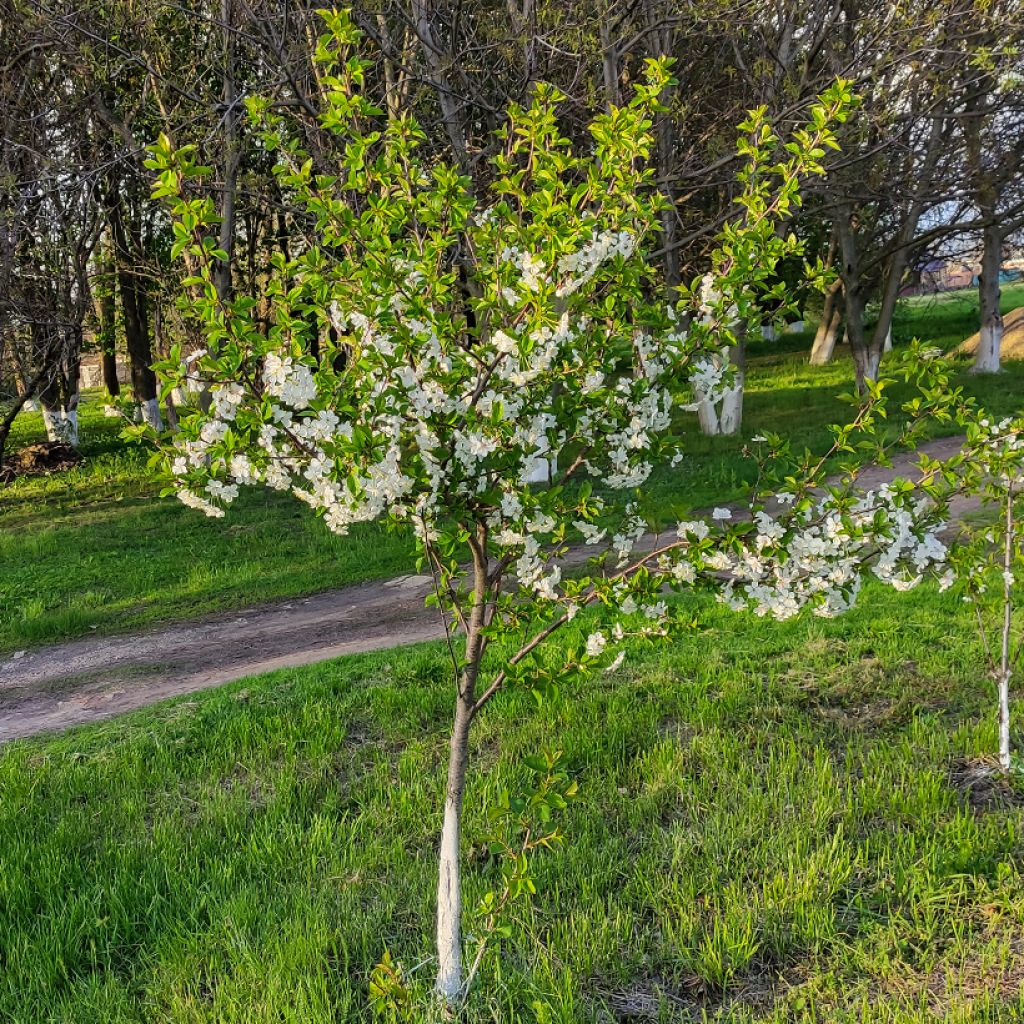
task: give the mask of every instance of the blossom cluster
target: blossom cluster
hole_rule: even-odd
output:
[[[724,595],[780,617],[808,602],[827,610],[848,599],[856,580],[855,560],[876,544],[878,573],[903,583],[915,516],[894,492],[871,497],[884,511],[820,509],[803,522],[771,523],[759,512],[755,546],[717,509],[711,523],[684,527],[668,548],[650,556],[638,497],[657,465],[679,461],[672,416],[688,386],[704,397],[728,387],[727,355],[757,282],[768,278],[783,249],[760,185],[743,188],[745,220],[723,233],[712,270],[696,288],[666,302],[654,258],[663,203],[645,160],[652,146],[651,124],[669,73],[652,61],[631,105],[597,118],[593,153],[578,155],[557,131],[552,90],[538,88],[531,109],[514,111],[490,193],[481,201],[455,170],[417,156],[418,129],[407,121],[369,132],[365,124],[377,113],[357,94],[329,93],[322,127],[345,135],[347,187],[311,172],[312,163],[266,104],[257,104],[283,193],[317,225],[308,244],[296,244],[268,281],[269,325],[256,323],[249,300],[223,301],[208,287],[198,317],[209,332],[210,347],[168,383],[200,387],[211,400],[183,414],[169,462],[175,494],[188,505],[215,517],[246,487],[263,486],[290,493],[313,508],[336,534],[379,518],[412,527],[434,567],[459,545],[487,569],[488,621],[519,622],[527,605],[536,618],[558,621],[599,600],[630,622],[591,636],[583,656],[609,660],[624,637],[663,634],[669,613],[665,589],[726,579]],[[178,197],[178,216],[196,228],[191,254],[208,275],[216,257],[210,238],[211,205]],[[152,162],[164,195],[203,170],[164,143]],[[777,167],[789,197],[802,165],[814,166],[822,119]],[[574,539],[597,554],[597,572],[582,579],[564,569]],[[456,612],[464,594],[457,562],[446,561],[442,574]]]

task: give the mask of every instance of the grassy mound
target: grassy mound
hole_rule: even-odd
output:
[[[1000,347],[1000,355],[1002,360],[1019,360],[1024,358],[1024,307],[1008,312],[1004,317],[1004,333]],[[976,332],[965,340],[961,345],[957,347],[957,352],[968,355],[975,355],[980,341],[980,332]]]

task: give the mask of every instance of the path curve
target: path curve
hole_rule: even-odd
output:
[[[366,583],[132,634],[90,637],[17,653],[0,663],[0,743],[105,719],[175,696],[206,689],[261,672],[307,665],[342,655],[386,649],[443,637],[444,633],[437,609],[423,605],[432,583],[427,576],[406,576],[391,580]],[[911,470],[915,453],[904,453],[894,460],[893,468],[872,467],[860,476],[867,489]],[[934,458],[947,459],[961,449],[962,437],[931,440],[919,450]],[[570,552],[569,562],[583,561],[588,552]],[[962,502],[953,514],[961,515],[968,507]]]

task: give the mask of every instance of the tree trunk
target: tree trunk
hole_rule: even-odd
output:
[[[864,304],[857,239],[850,209],[840,211],[836,226],[839,238],[842,261],[842,270],[841,274],[845,299],[846,333],[850,346],[855,368],[855,381],[857,393],[864,394],[866,378],[873,379],[877,373],[878,360],[874,355],[865,333],[863,318]]]
[[[120,396],[120,385],[117,368],[116,355],[113,350],[104,349],[101,355],[102,374],[105,388],[112,399]]]
[[[473,554],[473,601],[466,625],[466,640],[463,669],[458,678],[457,700],[450,747],[444,814],[439,855],[438,893],[436,930],[438,966],[435,988],[437,994],[451,1009],[463,993],[465,982],[462,963],[461,934],[461,862],[460,853],[461,815],[466,776],[470,727],[475,713],[475,689],[486,644],[483,634],[488,596],[489,564],[487,553],[487,527],[480,523],[470,543]]]
[[[460,170],[465,174],[469,168],[469,161],[464,108],[452,87],[449,78],[453,63],[451,55],[438,39],[434,29],[434,0],[412,0],[411,18],[420,41],[427,70],[427,80],[437,93],[444,127],[452,147],[454,156]]]
[[[745,370],[745,341],[739,338],[723,355],[733,365],[733,381],[716,403],[711,395],[697,394],[697,415],[702,432],[708,436],[733,436],[739,432],[742,422]]]
[[[875,352],[872,347],[864,344],[858,345],[854,343],[851,334],[851,346],[855,367],[855,386],[858,394],[864,394],[867,380],[877,380],[880,366],[880,353]]]
[[[153,359],[149,325],[145,284],[138,267],[142,246],[138,235],[125,220],[125,201],[118,189],[120,183],[114,183],[107,201],[108,216],[115,255],[117,281],[121,299],[127,352],[129,358],[134,399],[143,419],[156,430],[162,429],[156,377],[151,367]]]
[[[455,1003],[461,995],[464,983],[461,942],[461,868],[460,849],[461,815],[468,755],[468,740],[472,714],[470,701],[459,695],[450,746],[444,817],[440,845],[437,920],[438,971],[435,990],[450,1005]]]
[[[979,283],[980,337],[973,370],[978,373],[995,373],[1001,369],[1001,344],[1004,328],[1000,305],[1001,293],[999,285],[999,276],[1002,260],[1002,237],[1000,225],[993,223],[986,226],[983,232],[983,248],[981,273]]]
[[[825,365],[831,361],[837,341],[842,318],[841,298],[842,280],[838,277],[826,293],[822,315],[815,337],[810,356],[810,364],[817,366]]]
[[[722,399],[719,417],[719,433],[724,436],[733,436],[739,433],[742,421],[745,375],[745,341],[739,340],[730,348],[729,357],[734,369],[733,384],[726,392]]]
[[[38,337],[36,344],[42,352],[57,353],[57,358],[38,393],[47,439],[52,442],[61,441],[76,447],[79,443],[78,416],[81,329],[65,333],[63,329],[47,324],[33,325],[33,331]]]
[[[665,110],[658,115],[656,124],[657,154],[656,174],[659,188],[667,201],[659,214],[662,230],[660,244],[664,254],[663,261],[664,282],[669,303],[676,300],[681,279],[680,257],[677,242],[677,214],[674,203],[672,176],[675,168],[674,153],[675,129],[669,112]],[[672,30],[669,24],[662,22],[653,0],[645,0],[644,6],[648,29],[652,39],[653,57],[658,59],[670,57],[672,48]],[[614,50],[610,41],[602,36],[606,51],[605,60],[614,59]],[[670,89],[666,88],[660,98],[667,109],[671,98]],[[606,75],[615,74],[614,62],[612,68],[606,68]],[[611,84],[606,82],[606,92]]]
[[[1014,509],[1015,494],[1011,482],[1006,495],[1004,520],[1003,557],[1002,619],[1000,661],[998,676],[998,692],[999,762],[1004,775],[1011,769],[1009,686],[1012,673],[1012,623],[1014,578],[1013,567],[1016,545]]]
[[[999,762],[1001,770],[1005,773],[1009,773],[1011,766],[1010,723],[1009,688],[1010,672],[1001,672],[998,681],[998,723],[999,745]]]
[[[524,482],[528,484],[533,483],[549,484],[553,482],[558,471],[557,466],[557,456],[537,455],[530,460],[526,469]]]
[[[101,366],[104,385],[110,398],[117,398],[120,394],[120,384],[117,373],[116,350],[116,311],[115,266],[114,254],[109,245],[105,245],[100,258],[100,277],[93,291],[98,327],[98,340],[101,356]]]
[[[232,0],[221,0],[221,23],[223,53],[222,94],[225,111],[223,120],[224,128],[223,141],[224,163],[218,247],[227,254],[227,259],[217,261],[213,275],[217,296],[223,302],[230,299],[232,291],[232,263],[234,255],[237,180],[240,155],[237,137],[238,99],[235,77],[235,56]]]
[[[600,41],[602,49],[602,68],[606,106],[608,109],[621,105],[621,99],[619,87],[619,56],[616,41],[612,37],[610,28],[611,14],[609,9],[606,17],[600,18],[599,31]]]

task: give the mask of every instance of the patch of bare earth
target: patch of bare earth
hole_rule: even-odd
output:
[[[48,475],[69,469],[82,461],[82,456],[74,447],[62,442],[51,442],[47,441],[26,446],[5,460],[0,470],[0,483],[9,482],[20,476],[31,476]]]
[[[1017,999],[1024,990],[1024,935],[1018,932],[1008,938],[998,953],[998,963],[991,957],[966,954],[955,962],[938,965],[928,977],[925,986],[930,1008],[940,1019],[944,1019],[954,1007],[967,1007],[986,998],[1009,1002]]]
[[[959,758],[951,765],[949,775],[950,785],[958,791],[966,804],[976,811],[1000,810],[1024,807],[1024,793],[1003,773],[996,759],[984,757],[970,758]]]
[[[603,1024],[642,1024],[666,1019],[683,1024],[705,1021],[723,1011],[742,1008],[756,1013],[768,1011],[791,985],[784,975],[770,967],[751,970],[733,981],[725,991],[710,987],[696,977],[689,977],[678,983],[658,977],[642,977],[629,985],[599,994],[603,1006],[597,1018]]]

